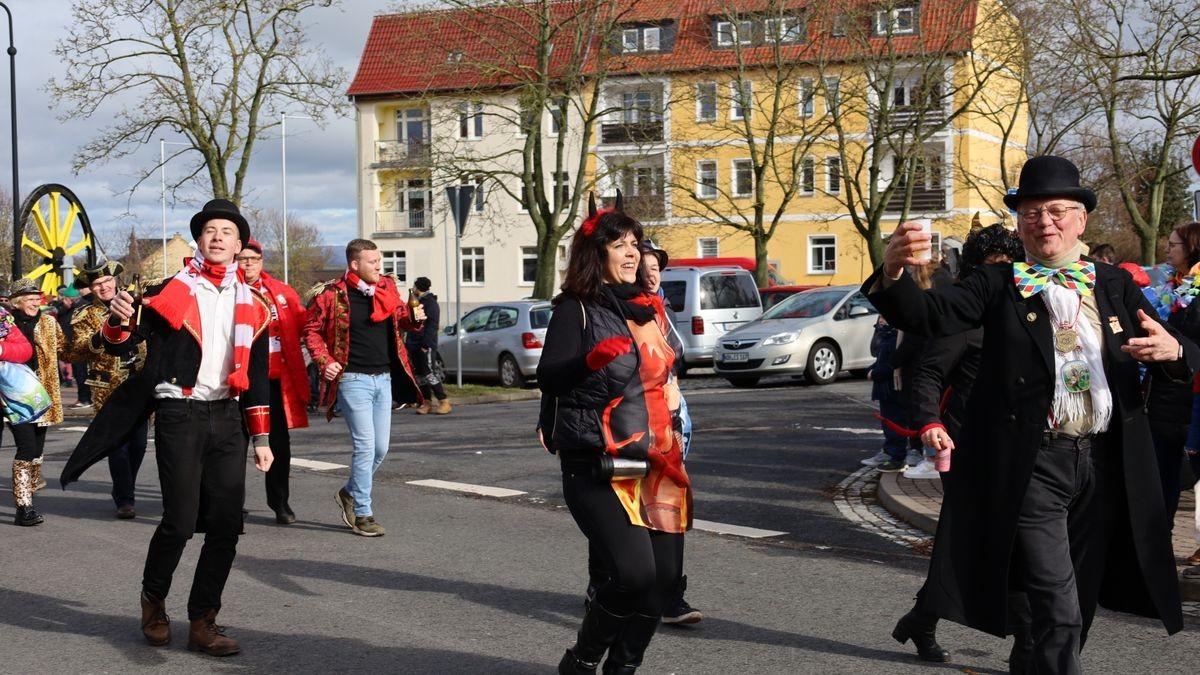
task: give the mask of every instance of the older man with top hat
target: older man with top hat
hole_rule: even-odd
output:
[[[1003,199],[1015,212],[1027,262],[986,265],[959,284],[922,292],[905,272],[905,266],[927,264],[921,254],[930,247],[930,236],[914,223],[901,223],[889,241],[882,264],[862,286],[873,304],[898,329],[923,335],[950,335],[983,325],[982,362],[958,439],[951,439],[938,424],[923,430],[938,451],[962,443],[970,452],[954,455],[931,566],[940,582],[925,589],[922,610],[1002,637],[1007,634],[1006,607],[1009,590],[1022,590],[1029,596],[1032,644],[1016,645],[1009,666],[1015,672],[1080,673],[1080,653],[1097,606],[1159,619],[1170,634],[1182,629],[1179,591],[1149,429],[1139,389],[1139,365],[1146,364],[1159,376],[1185,382],[1200,363],[1200,350],[1161,321],[1126,271],[1082,257],[1080,240],[1097,195],[1080,185],[1078,168],[1066,159],[1043,155],[1028,160],[1021,171],[1019,189]]]
[[[273,458],[269,446],[269,309],[258,291],[245,281],[234,260],[250,237],[249,225],[232,201],[213,199],[191,218],[191,231],[197,246],[195,254],[173,278],[147,289],[140,300],[122,290],[109,302],[109,316],[101,330],[107,350],[126,357],[144,342],[147,347],[144,368],[114,391],[64,468],[63,484],[69,483],[151,413],[155,413],[155,453],[162,492],[163,516],[150,542],[143,572],[141,602],[143,635],[151,645],[168,644],[172,636],[165,605],[175,571],[188,540],[199,530],[205,533],[187,604],[189,649],[217,656],[237,653],[241,648],[216,622],[225,583],[235,557],[244,500],[247,444],[252,440],[257,469],[268,471]]]
[[[131,375],[139,371],[145,359],[146,347],[144,341],[129,353],[118,356],[107,351],[101,331],[109,316],[109,305],[119,290],[123,265],[117,261],[102,260],[93,267],[86,268],[80,276],[88,285],[93,300],[72,313],[69,359],[83,362],[86,374],[77,372],[81,387],[86,384],[92,393],[92,403],[98,413],[108,400],[111,393]],[[144,420],[129,433],[107,459],[113,485],[112,493],[118,519],[131,519],[136,517],[135,483],[147,447],[148,422]]]
[[[308,427],[307,409],[310,393],[306,364],[301,349],[301,333],[306,317],[306,310],[294,288],[264,272],[263,247],[255,240],[250,238],[236,259],[245,281],[261,293],[270,307],[269,344],[269,366],[271,423],[269,443],[274,458],[265,480],[267,505],[275,514],[277,524],[288,525],[295,522],[296,517],[289,504],[290,440],[289,429]]]

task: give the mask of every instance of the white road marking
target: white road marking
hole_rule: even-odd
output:
[[[837,427],[830,427],[812,426],[811,428],[815,430],[832,431],[844,432],[859,435],[882,435],[883,433],[881,429]]]
[[[293,457],[290,465],[320,471],[347,468],[349,466],[332,463]]]
[[[694,529],[720,534],[737,536],[749,538],[764,538],[788,534],[785,532],[767,530],[749,527],[727,524],[697,519],[693,519],[693,525]]]
[[[477,485],[432,479],[410,481],[406,484],[450,490],[492,497],[511,497],[526,494],[526,492],[497,487]]]
[[[67,426],[63,427],[57,428],[61,431],[80,432],[86,432],[89,427],[83,426]]]

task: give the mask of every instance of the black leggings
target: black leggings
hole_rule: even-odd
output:
[[[648,616],[661,616],[667,596],[673,593],[682,567],[684,534],[661,532],[630,524],[627,514],[609,483],[598,484],[593,481],[588,464],[563,463],[563,493],[570,512],[591,546],[603,556],[611,578],[597,590],[596,602],[613,614],[626,615],[636,612]]]
[[[14,443],[16,447],[15,460],[31,461],[42,456],[48,427],[39,425],[35,422],[14,425],[8,424],[14,438]]]

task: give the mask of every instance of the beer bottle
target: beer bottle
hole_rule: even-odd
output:
[[[135,331],[139,323],[142,309],[141,298],[142,294],[140,274],[134,274],[132,278],[132,282],[127,290],[133,298],[132,302],[134,313],[132,317],[121,322],[123,332],[130,332]]]
[[[421,306],[420,297],[420,292],[414,287],[410,289],[409,298],[407,303],[409,308],[410,319],[415,321],[415,309]]]

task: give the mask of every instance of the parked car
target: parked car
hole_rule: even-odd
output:
[[[684,346],[684,367],[711,365],[716,341],[727,332],[757,318],[762,315],[761,302],[753,275],[741,267],[703,267],[670,265],[662,273],[661,287],[675,315],[675,324]]]
[[[758,289],[761,300],[762,306],[764,312],[768,310],[791,295],[807,290],[820,287],[813,285],[780,285],[764,287]]]
[[[520,387],[535,376],[552,310],[552,306],[547,300],[509,302],[486,305],[470,311],[462,318],[462,373],[467,376],[497,379],[506,387]],[[457,324],[445,327],[438,341],[439,364],[447,377],[452,377],[457,373],[459,336]]]
[[[727,333],[716,343],[714,371],[737,387],[752,387],[765,375],[803,375],[810,383],[831,384],[842,369],[859,370],[869,368],[873,361],[870,346],[878,313],[855,284],[812,289],[792,295],[769,310],[759,319]]]
[[[741,267],[754,275],[757,268],[756,259],[749,257],[703,257],[699,258],[683,258],[673,259],[670,264],[679,267]],[[768,283],[775,285],[781,285],[791,283],[781,276],[775,266],[768,263]]]

